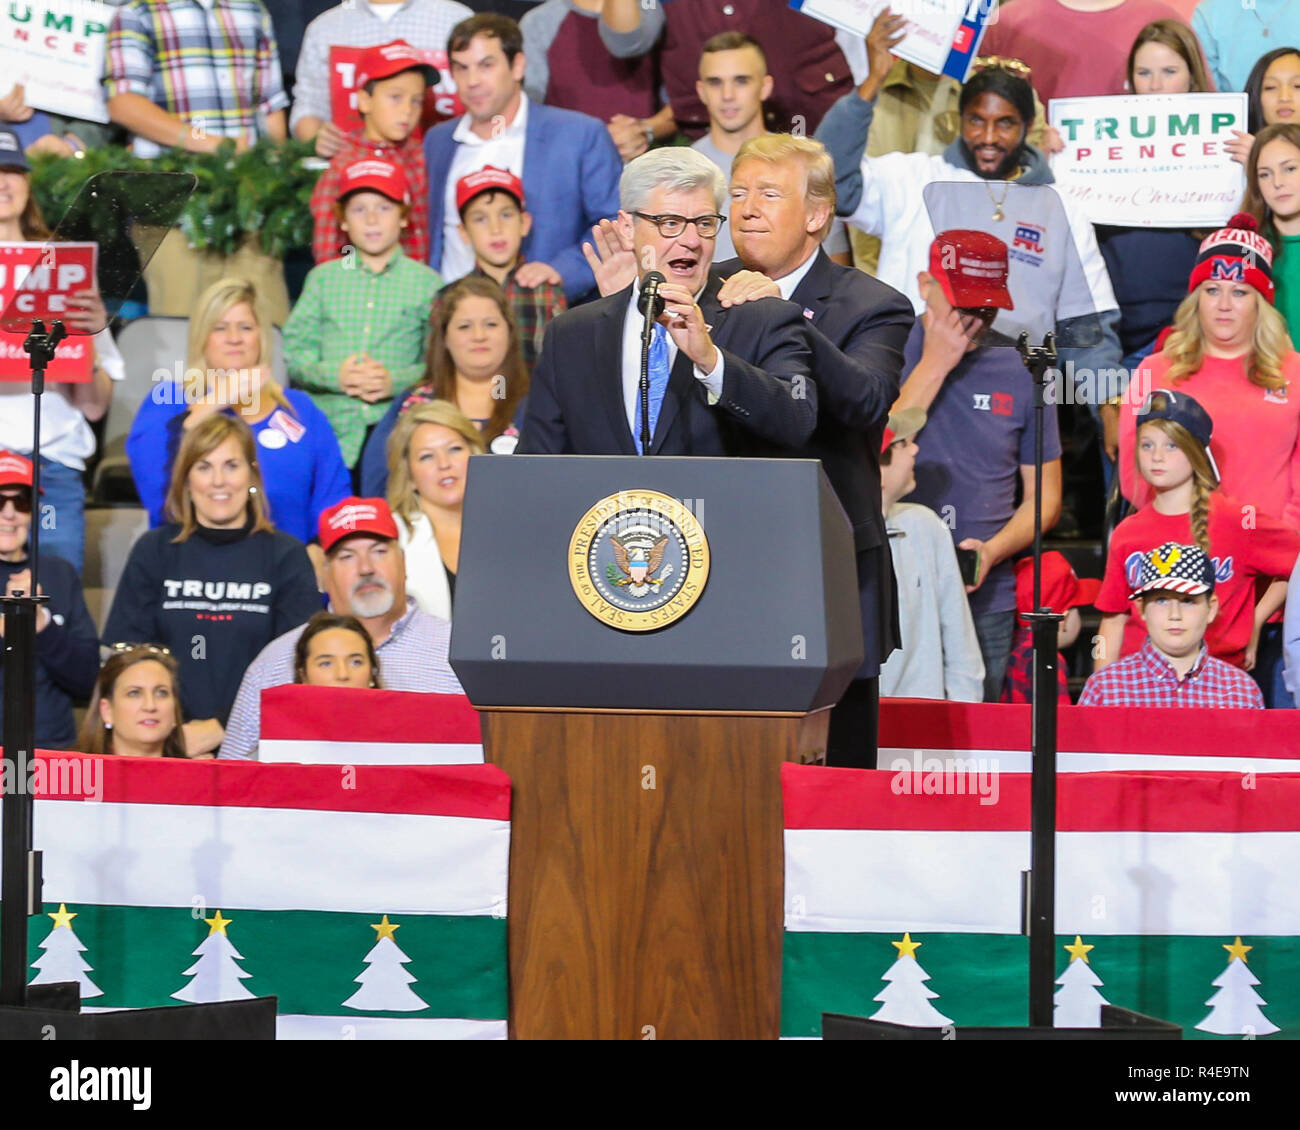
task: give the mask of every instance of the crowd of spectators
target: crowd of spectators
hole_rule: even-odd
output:
[[[0,244],[51,238],[33,191],[33,161],[75,161],[89,149],[127,145],[139,156],[307,142],[320,173],[310,200],[315,266],[299,285],[251,243],[222,265],[221,279],[175,228],[146,273],[149,313],[188,318],[187,356],[143,398],[125,447],[149,531],[135,542],[100,630],[82,595],[87,470],[115,385],[131,377],[96,286],[69,296],[68,328],[90,337],[91,380],[51,385],[41,400],[40,496],[33,494],[33,406],[15,359],[0,389],[0,573],[10,594],[31,584],[28,533],[40,518],[37,714],[40,745],[149,756],[256,757],[261,690],[284,682],[451,693],[460,687],[447,662],[470,455],[531,453],[795,456],[820,459],[853,527],[867,657],[833,726],[872,727],[876,695],[1027,702],[1034,507],[1049,531],[1072,503],[1064,484],[1083,427],[1092,445],[1088,490],[1116,493],[1126,518],[1102,533],[1102,577],[1081,578],[1060,553],[1044,558],[1043,604],[1063,616],[1062,649],[1099,613],[1083,704],[1291,707],[1300,681],[1300,600],[1286,601],[1300,548],[1300,363],[1292,340],[1300,297],[1300,8],[1286,0],[1202,0],[1192,14],[1156,0],[1011,0],[1003,5],[964,84],[897,58],[906,20],[886,8],[864,38],[831,27],[773,0],[543,0],[516,20],[449,0],[364,0],[329,6],[242,0],[119,0],[107,36],[102,87],[109,123],[72,120],[29,105],[22,85],[0,98]],[[1053,99],[1125,94],[1164,98],[1242,90],[1248,118],[1223,147],[1246,183],[1238,214],[1204,229],[1169,225],[1156,203],[1135,227],[1093,225],[1052,174],[1063,140],[1047,121]],[[1034,382],[1010,342],[1054,329],[1072,366],[1074,415],[1049,404],[1036,454]],[[647,271],[662,271],[665,312],[651,337],[649,412],[635,393]],[[1044,237],[1035,273],[1021,270],[1025,226]],[[78,736],[73,707],[91,703]]]

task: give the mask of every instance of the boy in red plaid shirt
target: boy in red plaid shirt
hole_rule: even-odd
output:
[[[313,252],[317,264],[343,257],[348,241],[338,221],[335,205],[339,199],[344,171],[359,159],[378,158],[401,166],[412,199],[408,220],[400,241],[405,254],[417,263],[427,263],[429,252],[427,178],[422,145],[415,131],[421,120],[426,87],[436,84],[439,73],[402,39],[368,49],[360,58],[357,69],[357,107],[364,121],[363,130],[347,135],[343,148],[335,155],[315,186],[310,203],[314,221]]]
[[[488,165],[462,178],[456,186],[456,204],[461,219],[459,234],[474,252],[475,266],[471,274],[492,278],[501,288],[511,308],[519,338],[524,363],[530,376],[540,350],[545,329],[553,318],[568,307],[563,287],[544,281],[533,287],[525,287],[518,282],[515,270],[524,263],[521,247],[532,226],[532,216],[526,211],[522,181],[513,172]]]
[[[1203,640],[1207,629],[1219,612],[1214,564],[1199,546],[1167,542],[1143,555],[1137,582],[1129,600],[1138,600],[1148,633],[1139,650],[1099,670],[1088,679],[1079,701],[1079,706],[1120,706],[1265,708],[1259,686],[1243,671],[1211,656]]]

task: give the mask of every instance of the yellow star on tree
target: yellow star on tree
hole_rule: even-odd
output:
[[[901,941],[892,941],[891,944],[899,950],[899,959],[905,956],[911,957],[915,960],[915,950],[924,943],[914,942],[910,939],[910,932],[905,932],[904,937]]]
[[[1095,947],[1091,944],[1087,945],[1083,944],[1079,935],[1076,935],[1075,941],[1073,945],[1067,945],[1063,947],[1071,956],[1071,963],[1076,959],[1082,959],[1085,963],[1089,963],[1088,952]]]
[[[1234,959],[1240,959],[1244,964],[1248,964],[1246,954],[1255,947],[1242,944],[1241,938],[1237,936],[1233,945],[1224,944],[1222,947],[1230,953],[1229,963]]]
[[[226,926],[234,920],[223,918],[220,910],[216,910],[214,918],[205,918],[204,921],[210,926],[209,935],[218,934],[227,935]]]
[[[64,927],[71,930],[71,920],[79,915],[74,912],[67,912],[66,905],[61,903],[58,912],[47,913],[52,918],[54,922],[52,929],[56,929],[60,927]]]
[[[377,941],[387,938],[395,941],[394,932],[397,928],[400,928],[400,924],[393,924],[389,922],[387,914],[383,914],[381,923],[371,925],[377,932]]]

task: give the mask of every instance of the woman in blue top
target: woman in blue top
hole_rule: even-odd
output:
[[[158,383],[139,409],[127,441],[127,452],[140,498],[155,528],[165,522],[164,505],[172,468],[182,436],[215,412],[237,413],[252,430],[266,487],[270,516],[276,527],[306,544],[315,537],[320,513],[353,493],[337,440],[327,419],[306,393],[283,389],[271,376],[272,333],[251,283],[227,277],[205,290],[190,321],[187,364],[184,383]]]

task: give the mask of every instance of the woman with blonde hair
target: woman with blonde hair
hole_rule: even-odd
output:
[[[148,531],[133,547],[114,598],[102,639],[107,643],[149,641],[168,647],[181,664],[184,711],[195,720],[185,727],[190,755],[216,749],[246,667],[272,639],[307,621],[321,605],[312,567],[302,543],[272,525],[252,431],[239,416],[214,412],[186,432],[176,459],[165,507],[170,524]]]
[[[154,645],[142,644],[116,650],[103,664],[81,731],[78,747],[82,753],[182,758],[187,757],[180,700],[178,663],[166,649]]]
[[[251,284],[242,279],[228,278],[216,282],[201,295],[189,325],[186,369],[181,381],[161,381],[140,407],[127,441],[127,452],[142,504],[149,510],[152,526],[166,521],[165,501],[173,464],[184,436],[214,414],[237,415],[251,428],[270,488],[265,502],[278,528],[306,543],[315,537],[320,513],[351,494],[350,479],[330,422],[305,392],[283,389],[272,375],[273,329]]]
[[[1204,637],[1211,656],[1247,670],[1254,668],[1265,624],[1286,600],[1286,581],[1300,552],[1300,535],[1276,519],[1257,513],[1248,525],[1242,515],[1255,509],[1248,494],[1230,499],[1219,487],[1219,469],[1211,452],[1214,422],[1196,398],[1172,388],[1155,389],[1138,409],[1135,447],[1127,454],[1153,493],[1152,501],[1116,526],[1108,547],[1105,579],[1094,603],[1102,614],[1095,670],[1138,650],[1147,632],[1137,604],[1129,598],[1136,589],[1142,557],[1157,545],[1197,546],[1215,562],[1219,611]]]
[[[386,495],[388,439],[402,414],[415,405],[439,399],[455,405],[479,429],[490,452],[507,454],[515,449],[525,410],[528,378],[509,301],[493,279],[469,275],[441,291],[432,310],[433,327],[425,379],[397,398],[369,438],[362,459],[361,486],[364,496]]]
[[[1189,281],[1190,291],[1175,313],[1174,328],[1162,347],[1134,374],[1120,417],[1120,451],[1131,452],[1136,441],[1138,411],[1151,388],[1166,388],[1194,396],[1217,423],[1212,448],[1225,494],[1251,500],[1260,510],[1295,527],[1300,526],[1300,386],[1292,392],[1289,387],[1300,375],[1300,358],[1294,350],[1282,317],[1273,306],[1272,249],[1249,215],[1239,214],[1224,228],[1203,240]],[[1139,475],[1133,459],[1120,460],[1121,491],[1137,507],[1150,502],[1154,491]]]
[[[405,552],[408,591],[423,611],[450,620],[459,560],[459,546],[466,475],[470,455],[487,451],[482,433],[455,405],[440,399],[414,406],[400,417],[388,444],[389,469],[387,502],[398,521],[399,541]]]

